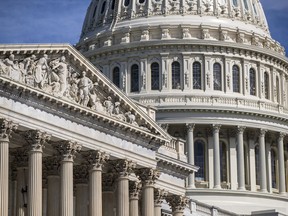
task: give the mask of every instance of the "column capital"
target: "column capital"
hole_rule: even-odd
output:
[[[168,197],[167,195],[166,201],[168,202],[172,209],[172,212],[184,211],[187,206],[189,202],[189,198],[183,196],[175,195],[169,195]]]
[[[133,162],[129,160],[125,159],[117,159],[119,160],[114,160],[109,162],[112,167],[115,173],[116,170],[116,174],[120,175],[122,177],[127,177],[132,173],[136,166],[136,163]]]
[[[89,174],[88,173],[88,169],[87,165],[83,164],[82,165],[78,165],[73,167],[73,175],[75,182],[75,184],[87,184],[88,182],[88,178]]]
[[[129,181],[129,187],[130,199],[139,199],[139,195],[142,188],[142,186],[141,182],[133,181]]]
[[[116,180],[116,176],[117,177],[114,173],[103,173],[102,176],[102,185],[103,191],[113,191],[113,187]]]
[[[237,134],[243,134],[246,128],[247,127],[241,126],[237,126]]]
[[[213,129],[213,133],[217,132],[218,133],[219,132],[222,125],[218,124],[214,124],[212,125]]]
[[[287,134],[282,132],[279,132],[278,141],[281,141],[282,139],[282,143],[284,138]]]
[[[43,158],[43,163],[45,170],[46,168],[47,176],[55,176],[59,175],[60,162],[61,158],[58,156],[50,156]]]
[[[84,152],[83,151],[83,156],[86,160],[86,164],[87,162],[90,167],[91,165],[91,168],[89,169],[96,170],[102,170],[103,165],[109,160],[110,156],[104,152],[102,151],[96,150],[92,150]]]
[[[69,161],[73,162],[75,157],[76,153],[80,152],[82,145],[81,145],[76,142],[67,140],[68,141],[60,141],[54,144],[54,147],[58,153],[62,158],[63,161]]]
[[[260,137],[264,137],[267,131],[266,129],[259,129],[259,135]]]
[[[160,171],[157,170],[152,168],[140,168],[135,170],[135,174],[140,178],[143,184],[143,186],[146,185],[154,185],[156,180],[160,177],[161,174]]]
[[[195,127],[195,124],[192,123],[188,124],[187,122],[186,127],[188,132],[193,132]]]
[[[31,151],[35,151],[42,152],[42,150],[47,141],[49,141],[51,136],[46,133],[39,130],[30,130],[26,131],[24,136],[29,145],[29,150]]]
[[[166,198],[168,194],[168,192],[167,191],[163,189],[155,188],[154,191],[154,204],[156,205],[160,205],[160,207],[164,199],[166,199]]]
[[[18,127],[18,125],[13,123],[13,122],[3,118],[0,118],[0,141],[4,142],[2,141],[8,142],[12,132],[16,130]]]

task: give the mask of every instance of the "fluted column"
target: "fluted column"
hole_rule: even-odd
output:
[[[238,190],[245,190],[245,172],[244,155],[244,150],[243,135],[245,128],[246,127],[238,126],[237,131],[237,166],[238,186]]]
[[[44,161],[44,165],[46,169],[47,173],[47,216],[59,216],[60,212],[60,180],[59,171],[60,157],[56,156],[52,156],[50,157],[46,157]]]
[[[136,166],[136,164],[131,161],[127,160],[113,160],[115,161],[111,161],[111,164],[114,169],[117,173],[118,174],[117,185],[117,216],[129,216],[129,175],[133,170]]]
[[[160,176],[160,172],[157,170],[150,168],[142,168],[136,170],[135,173],[141,179],[142,183],[142,216],[150,216],[154,214],[154,186],[155,182]]]
[[[194,165],[194,137],[193,133],[195,125],[196,124],[186,124],[187,130],[187,138],[188,156],[188,163],[192,165]],[[190,174],[189,173],[188,180],[188,188],[195,188],[195,174],[194,172]]]
[[[73,169],[74,175],[74,179],[76,190],[76,216],[88,216],[88,168],[86,164],[82,164],[80,165],[74,166],[74,171]]]
[[[260,129],[259,134],[259,152],[260,176],[260,188],[261,192],[267,192],[267,180],[266,165],[266,161],[265,140],[265,135],[267,131],[263,129]]]
[[[28,216],[37,216],[42,215],[42,161],[43,147],[46,142],[50,137],[44,132],[36,130],[31,130],[26,132],[25,137],[29,145],[29,149],[28,176]]]
[[[115,215],[116,207],[116,202],[117,198],[115,193],[116,181],[117,176],[113,172],[110,172],[106,173],[102,173],[102,187],[103,191],[102,195],[103,201],[103,207],[102,212],[103,210],[103,215]]]
[[[278,154],[279,172],[279,194],[284,195],[286,195],[286,191],[285,170],[285,166],[284,149],[284,145],[283,141],[285,135],[287,135],[283,133],[279,133],[278,142]]]
[[[184,211],[187,206],[188,206],[189,200],[187,197],[176,195],[169,195],[171,196],[167,196],[166,201],[168,202],[171,207],[172,211],[172,215],[175,216],[182,216],[184,215]]]
[[[73,215],[73,166],[75,154],[81,150],[81,146],[78,144],[74,142],[70,141],[61,141],[61,142],[56,143],[55,148],[61,156],[61,160],[60,175],[61,176],[60,183],[61,187],[60,192],[60,216],[69,216]]]
[[[155,189],[154,190],[154,216],[161,216],[161,212],[163,200],[167,197],[168,194],[165,190],[161,189],[157,189],[159,188]]]
[[[134,181],[130,181],[129,184],[130,200],[129,209],[130,207],[129,214],[131,216],[138,216],[139,214],[139,194],[141,190],[142,186],[143,185],[139,182]]]
[[[214,152],[214,185],[214,189],[221,189],[221,173],[220,168],[221,170],[220,163],[220,150],[219,137],[219,133],[221,125],[213,125],[213,130]]]
[[[17,126],[10,121],[8,121],[5,119],[0,119],[0,129],[1,127],[0,134],[0,215],[3,216],[8,216],[8,210],[9,190],[9,138],[13,130],[16,130]]]
[[[109,157],[105,152],[99,151],[89,151],[84,153],[84,155],[86,159],[89,166],[89,216],[101,216],[103,215],[102,204],[102,169],[104,164],[108,161]]]

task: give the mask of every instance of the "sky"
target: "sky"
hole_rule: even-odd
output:
[[[10,0],[0,0],[0,44],[7,43],[66,43],[75,44],[79,39],[85,14],[91,0]],[[261,0],[268,21],[271,34],[273,38],[281,43],[286,49],[288,54],[288,0]]]

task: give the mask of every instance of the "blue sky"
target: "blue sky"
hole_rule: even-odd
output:
[[[0,43],[69,43],[74,44],[78,41],[87,7],[91,0],[11,0],[0,0]],[[272,37],[285,46],[288,54],[288,0],[261,0],[264,9],[268,20]]]

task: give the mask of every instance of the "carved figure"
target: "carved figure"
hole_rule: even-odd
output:
[[[36,65],[34,73],[34,78],[36,87],[41,88],[41,90],[44,86],[44,82],[46,81],[47,77],[47,72],[49,68],[48,63],[47,65],[48,55],[46,54],[44,54],[42,58],[39,59]]]
[[[136,121],[135,122],[136,118],[134,114],[133,114],[129,111],[125,113],[126,119],[127,122],[134,125],[138,125]]]
[[[79,101],[80,105],[87,106],[87,105],[89,101],[89,91],[93,85],[93,83],[87,76],[86,78],[86,73],[84,70],[82,73],[82,77],[80,79],[78,83],[79,93]]]
[[[55,75],[60,84],[60,95],[63,95],[67,87],[67,83],[68,69],[66,62],[65,64],[65,60],[66,60],[64,56],[62,56],[59,61],[59,62],[54,65],[52,69],[53,70],[57,72],[53,75]]]
[[[6,65],[6,71],[5,69],[6,73],[5,74],[12,79],[16,81],[20,81],[21,79],[21,75],[20,70],[18,65],[19,64],[13,61],[15,61],[15,57],[12,53],[9,57],[10,58],[6,58],[3,63]]]
[[[77,73],[75,72],[71,74],[71,75],[68,79],[68,84],[69,84],[67,88],[68,92],[66,96],[71,99],[75,101],[76,102],[78,102],[78,85],[79,79],[77,77]]]
[[[91,109],[96,110],[97,110],[97,100],[98,98],[97,93],[97,89],[98,83],[95,82],[93,85],[93,87],[90,92],[89,95],[91,107]]]
[[[113,104],[112,99],[109,95],[106,100],[105,100],[103,104],[105,108],[107,114],[111,116],[113,113],[114,106]]]
[[[189,29],[187,28],[183,28],[182,31],[183,35],[183,39],[186,38],[191,38],[191,34],[189,33]]]

